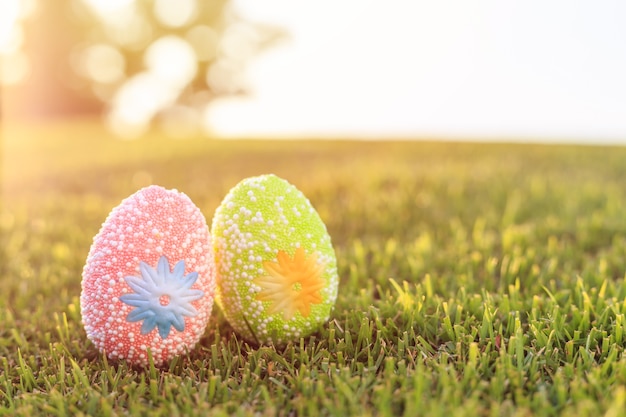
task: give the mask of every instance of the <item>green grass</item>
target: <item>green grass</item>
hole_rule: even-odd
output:
[[[282,142],[171,140],[157,136],[130,142],[112,140],[89,124],[4,130],[0,270],[0,416],[249,415],[514,416],[547,415],[618,416],[626,410],[626,148],[391,142]],[[81,323],[79,304],[81,272],[91,241],[110,209],[139,188],[151,182],[186,192],[209,219],[228,189],[247,176],[271,172],[288,179],[307,195],[327,225],[337,253],[340,282],[338,301],[330,320],[315,334],[283,348],[249,346],[234,334],[217,308],[202,341],[193,351],[162,368],[137,369],[107,361],[87,340]]]

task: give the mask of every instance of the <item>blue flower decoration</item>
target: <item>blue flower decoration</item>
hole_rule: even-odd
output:
[[[136,292],[120,296],[121,301],[136,308],[129,313],[126,320],[132,322],[144,320],[141,329],[141,334],[147,334],[157,326],[160,337],[164,339],[168,337],[172,325],[179,332],[184,331],[185,325],[183,316],[194,317],[199,313],[190,303],[204,296],[204,291],[190,288],[198,279],[198,273],[194,271],[184,276],[185,266],[184,260],[179,261],[171,272],[168,260],[165,256],[161,256],[158,262],[156,270],[144,262],[140,262],[141,277],[133,276],[125,276],[127,284]]]

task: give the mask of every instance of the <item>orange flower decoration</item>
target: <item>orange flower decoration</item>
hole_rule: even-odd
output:
[[[261,287],[262,291],[257,294],[256,299],[263,302],[270,301],[271,303],[267,312],[269,315],[281,312],[286,320],[290,320],[298,310],[304,318],[309,316],[311,309],[311,304],[319,304],[323,300],[320,290],[326,285],[321,276],[325,265],[318,262],[317,253],[313,254],[307,258],[303,249],[301,247],[296,250],[293,261],[286,252],[280,250],[277,255],[278,262],[264,262],[263,266],[269,275],[260,276],[255,279],[255,283]]]

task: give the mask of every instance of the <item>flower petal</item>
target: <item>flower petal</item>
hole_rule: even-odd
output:
[[[159,259],[158,261],[157,268],[157,272],[159,276],[163,277],[167,276],[168,273],[170,273],[169,264],[168,260],[166,256],[162,255]]]
[[[193,284],[197,281],[198,277],[198,273],[194,271],[194,272],[188,274],[182,279],[183,283],[181,287],[183,289],[190,289]]]
[[[320,304],[323,300],[320,292],[326,285],[326,281],[322,278],[323,264],[318,263],[318,256],[315,252],[307,257],[303,247],[298,247],[295,252],[292,260],[285,251],[278,251],[276,258],[278,262],[264,262],[263,267],[269,274],[256,277],[254,281],[261,289],[256,296],[257,301],[269,302],[266,307],[268,314],[283,313],[284,320],[291,320],[298,311],[305,317],[309,316],[311,311],[311,304]]]
[[[172,326],[179,331],[184,331],[185,323],[184,316],[192,317],[197,315],[199,311],[190,303],[204,297],[204,292],[200,290],[191,288],[198,278],[198,273],[194,271],[185,276],[185,261],[181,260],[174,265],[174,270],[170,271],[169,260],[164,256],[160,256],[155,269],[144,262],[140,262],[141,277],[131,276],[126,277],[127,284],[136,292],[120,296],[121,301],[136,308],[128,314],[126,320],[132,322],[144,320],[141,327],[141,334],[147,334],[156,327],[161,338],[168,338]],[[158,300],[163,295],[169,295],[169,304],[161,305]]]
[[[141,276],[151,288],[153,288],[159,285],[159,281],[158,273],[151,267],[146,263],[142,261],[140,265]]]
[[[148,317],[147,317],[143,323],[141,329],[141,334],[146,334],[153,330],[155,327],[157,323],[156,322],[156,315]]]
[[[196,301],[204,296],[204,292],[200,290],[190,290],[176,298],[183,300],[188,303],[192,301]]]
[[[149,318],[155,316],[155,314],[152,310],[140,308],[136,308],[128,314],[126,320],[130,322],[134,322]]]
[[[182,315],[184,315],[190,317],[195,317],[198,313],[196,309],[192,306],[191,305],[187,305],[185,306],[180,306],[179,309]]]
[[[168,323],[161,323],[160,321],[157,325],[159,334],[163,340],[164,339],[167,338],[170,332],[171,325]]]
[[[184,260],[179,260],[181,261],[177,262],[172,272],[175,278],[180,278],[184,276],[185,266],[185,264]]]
[[[171,322],[175,329],[181,332],[184,331],[185,325],[184,319],[183,319],[182,315],[174,315],[172,320]]]
[[[146,295],[150,295],[153,287],[147,282],[143,279],[135,276],[125,276],[125,280],[130,287],[136,292]]]
[[[132,306],[137,307],[143,307],[149,305],[149,301],[144,295],[135,293],[131,293],[129,294],[124,294],[119,297],[120,301]]]

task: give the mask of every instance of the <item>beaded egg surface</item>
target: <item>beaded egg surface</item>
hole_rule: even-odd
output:
[[[150,186],[136,192],[111,211],[94,240],[84,267],[80,302],[83,323],[88,337],[100,351],[115,360],[124,359],[130,363],[144,366],[148,364],[148,350],[156,364],[161,364],[176,356],[192,349],[204,332],[211,313],[215,289],[214,264],[211,239],[205,218],[200,211],[185,194],[157,186]]]
[[[232,327],[247,340],[261,344],[273,343],[281,345],[312,333],[323,323],[327,321],[336,299],[338,283],[336,260],[330,237],[323,222],[306,197],[294,186],[274,175],[264,175],[243,180],[230,191],[216,211],[212,224],[213,241],[216,257],[217,283],[216,300]]]

